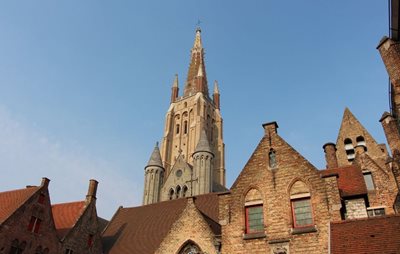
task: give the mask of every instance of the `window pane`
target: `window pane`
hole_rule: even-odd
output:
[[[310,203],[310,199],[305,199],[301,200],[296,200],[292,202],[294,215],[295,225],[300,227],[303,226],[311,225],[313,224],[311,207]]]
[[[362,174],[364,175],[364,180],[366,184],[367,188],[367,190],[373,190],[375,189],[372,178],[372,174],[369,172],[367,173]]]
[[[262,206],[254,206],[252,207],[247,207],[247,219],[246,217],[247,223],[247,228],[248,232],[247,233],[261,232],[264,230],[263,219],[263,215]]]

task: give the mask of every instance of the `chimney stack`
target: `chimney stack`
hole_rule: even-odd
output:
[[[96,197],[98,182],[96,180],[92,179],[89,181],[89,185],[88,192],[86,198],[87,202],[88,200],[89,202],[97,199]]]
[[[268,135],[277,134],[277,130],[279,126],[278,126],[277,122],[273,121],[274,122],[265,123],[262,125],[265,131],[265,135],[270,136]]]
[[[336,145],[333,143],[327,143],[323,145],[323,148],[325,153],[325,157],[328,169],[335,168],[339,167],[338,166],[338,164],[336,154]]]

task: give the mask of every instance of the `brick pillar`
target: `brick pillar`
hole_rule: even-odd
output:
[[[392,102],[393,112],[397,119],[400,115],[400,46],[399,42],[394,41],[386,37],[384,37],[381,41],[377,48],[385,65],[387,71],[389,75],[392,86]]]
[[[400,151],[400,134],[398,129],[396,120],[394,119],[392,115],[387,112],[385,112],[382,116],[380,120],[381,123],[385,133],[386,138],[393,156],[396,150]]]
[[[323,147],[325,153],[325,157],[327,165],[326,166],[328,169],[333,168],[337,168],[338,166],[338,164],[336,154],[336,145],[333,143],[325,143]]]

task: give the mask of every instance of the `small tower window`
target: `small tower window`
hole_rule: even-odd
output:
[[[274,150],[272,149],[270,149],[269,156],[269,167],[271,168],[275,168],[276,166],[276,154]]]
[[[186,121],[184,121],[184,134],[187,134],[188,130],[188,122]]]
[[[176,126],[176,134],[179,134],[180,130],[180,126],[178,123]]]
[[[347,138],[344,141],[345,149],[348,161],[350,162],[354,160],[355,156],[354,146],[353,145],[351,139]]]

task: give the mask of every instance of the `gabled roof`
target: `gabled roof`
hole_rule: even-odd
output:
[[[0,194],[0,224],[1,224],[9,217],[21,206],[37,191],[41,188],[39,187],[26,187],[28,188],[2,192]]]
[[[356,254],[360,253],[365,254],[370,254],[381,253],[392,254],[399,253],[400,247],[400,235],[399,231],[400,227],[400,215],[393,215],[391,216],[387,216],[345,221],[331,223],[331,254],[338,254],[349,253]]]
[[[182,199],[171,200],[143,206],[130,208],[120,208],[116,213],[103,233],[103,248],[105,253],[116,253],[120,254],[129,253],[154,253],[158,248],[166,236],[173,225],[179,218],[188,203],[188,198],[180,198]],[[209,224],[212,231],[216,234],[220,234],[221,230],[218,222],[218,195],[214,193],[211,193],[194,197],[194,204]]]
[[[361,169],[355,165],[346,166],[332,169],[322,170],[321,175],[323,177],[327,177],[336,175],[338,178],[338,185],[341,197],[348,197],[362,195],[367,194],[367,189]]]
[[[52,205],[52,210],[56,231],[57,229],[57,234],[60,239],[64,238],[68,233],[74,226],[84,211],[85,207],[85,201],[76,201],[78,202],[63,203]]]

